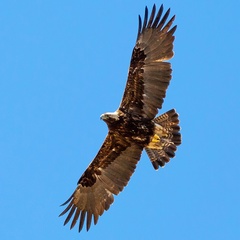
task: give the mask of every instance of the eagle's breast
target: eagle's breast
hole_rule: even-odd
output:
[[[153,136],[154,130],[154,123],[152,120],[148,120],[144,121],[141,119],[137,120],[130,117],[128,117],[124,122],[124,129],[126,129],[125,137],[130,137],[132,140],[133,141],[144,146],[148,145],[152,136]]]

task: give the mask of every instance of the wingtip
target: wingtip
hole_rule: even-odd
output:
[[[142,29],[145,29],[147,24],[148,16],[148,9],[146,5],[145,9],[144,20]]]
[[[65,202],[60,205],[60,207],[66,205],[68,203],[69,203],[73,196],[75,192],[74,190],[74,192]]]
[[[138,39],[142,29],[142,20],[140,15],[138,15],[139,24],[138,29],[137,39]]]

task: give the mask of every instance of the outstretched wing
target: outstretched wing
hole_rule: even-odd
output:
[[[113,194],[117,195],[128,182],[135,169],[137,163],[140,158],[143,149],[133,143],[129,143],[119,135],[108,133],[108,134],[100,150],[95,158],[80,178],[76,189],[71,196],[63,205],[69,203],[67,207],[60,215],[61,216],[69,211],[68,215],[64,223],[65,226],[73,216],[73,219],[70,228],[73,228],[79,218],[79,232],[83,227],[86,218],[86,228],[89,230],[93,216],[94,224],[96,224],[99,216],[103,214],[104,210],[108,210],[112,202],[114,201]]]
[[[171,79],[171,72],[172,72],[170,63],[164,61],[171,59],[173,55],[173,49],[174,33],[177,27],[170,28],[174,20],[175,16],[174,16],[166,23],[168,17],[170,12],[169,8],[162,18],[163,8],[163,4],[160,8],[156,15],[156,8],[154,4],[149,20],[148,17],[148,9],[146,6],[144,20],[142,25],[141,17],[139,15],[139,26],[136,44],[133,50],[128,76],[128,78],[124,94],[119,109],[125,113],[128,113],[135,117],[147,119],[153,119],[162,105],[166,92],[168,86]]]

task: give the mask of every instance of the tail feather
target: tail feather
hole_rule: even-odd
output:
[[[179,122],[178,115],[174,109],[171,110],[165,113],[154,119],[155,125],[155,130],[154,135],[151,142],[149,144],[145,149],[152,163],[154,168],[157,169],[164,166],[165,164],[171,160],[169,159],[175,157],[175,151],[177,150],[177,146],[181,144],[181,138]],[[158,141],[155,140],[158,139]]]

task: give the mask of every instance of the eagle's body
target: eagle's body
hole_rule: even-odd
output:
[[[132,54],[126,87],[120,106],[115,112],[102,114],[100,118],[107,123],[109,131],[107,136],[102,146],[94,159],[80,178],[76,189],[69,199],[62,205],[69,203],[68,207],[59,215],[62,215],[69,211],[65,224],[73,217],[71,228],[73,228],[79,218],[79,232],[82,228],[86,218],[87,231],[90,227],[93,218],[96,225],[99,216],[103,214],[104,210],[108,209],[113,201],[113,194],[117,195],[127,184],[134,171],[144,149],[145,149],[155,169],[162,167],[175,156],[176,146],[181,143],[181,139],[178,115],[174,109],[171,110],[155,118],[158,111],[162,106],[163,100],[168,86],[171,79],[171,64],[165,61],[169,59],[173,56],[173,47],[174,33],[177,27],[170,28],[175,18],[173,17],[166,23],[170,10],[167,11],[162,18],[163,6],[161,6],[155,17],[156,9],[154,4],[149,20],[148,17],[148,10],[146,7],[143,25],[139,16],[139,27],[137,41]]]

